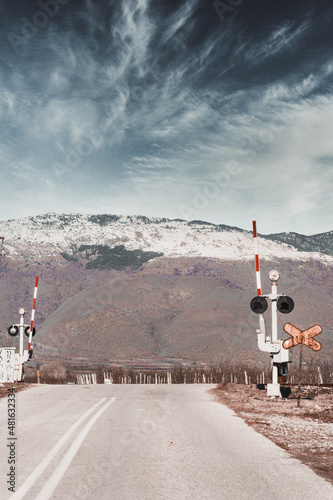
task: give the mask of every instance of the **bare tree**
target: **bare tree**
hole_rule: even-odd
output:
[[[48,364],[41,367],[40,372],[41,382],[48,383],[63,383],[67,381],[67,371],[66,367],[58,362],[52,362]]]

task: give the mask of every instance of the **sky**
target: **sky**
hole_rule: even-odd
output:
[[[201,220],[252,230],[252,220],[256,219],[259,233],[294,231],[305,234],[315,234],[333,230],[332,192],[333,184],[333,95],[332,91],[333,69],[333,5],[326,1],[208,0],[14,0],[0,0],[0,220],[14,219],[48,212],[133,215]]]

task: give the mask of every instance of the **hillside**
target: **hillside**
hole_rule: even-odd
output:
[[[307,236],[293,232],[289,233],[282,233],[266,235],[263,235],[264,238],[274,241],[285,243],[292,246],[298,250],[304,252],[321,252],[329,255],[333,255],[333,231],[328,232],[309,236]]]
[[[6,342],[5,328],[17,317],[18,306],[23,305],[27,310],[29,319],[35,272],[39,274],[40,282],[38,293],[36,318],[37,334],[33,339],[36,345],[34,361],[43,361],[55,357],[67,361],[106,362],[112,360],[127,362],[132,359],[149,361],[176,360],[207,362],[222,359],[270,362],[268,358],[257,349],[255,330],[258,326],[258,318],[249,309],[249,302],[255,294],[254,275],[252,262],[223,261],[195,258],[182,258],[172,259],[163,257],[144,264],[137,270],[114,271],[87,269],[74,262],[51,266],[47,263],[14,269],[9,266],[1,268],[1,302],[3,306],[1,316],[2,344]],[[280,332],[285,321],[289,321],[304,329],[316,323],[323,324],[323,332],[318,339],[325,347],[314,355],[319,358],[333,355],[332,331],[333,327],[332,289],[329,284],[333,278],[333,268],[316,261],[301,264],[281,259],[278,263],[264,262],[262,268],[264,291],[269,293],[267,271],[273,267],[278,267],[282,275],[279,284],[279,290],[292,296],[295,301],[295,309],[288,317],[279,315]],[[9,291],[5,284],[7,279],[17,285]],[[269,310],[266,314],[268,331],[270,327]],[[314,356],[309,349],[308,356]],[[18,340],[10,338],[11,343]]]
[[[63,216],[46,216],[26,220],[2,223],[1,231],[6,238],[6,256],[0,264],[0,307],[1,344],[7,345],[6,328],[18,319],[17,311],[20,305],[26,307],[29,322],[35,274],[39,275],[40,282],[37,302],[34,362],[44,362],[50,359],[59,359],[68,362],[118,362],[122,363],[175,362],[181,360],[189,362],[211,362],[223,359],[269,363],[269,357],[258,350],[255,331],[258,326],[258,318],[249,309],[249,302],[256,293],[255,275],[252,252],[253,244],[251,233],[236,228],[218,227],[205,223],[180,221],[148,221],[136,217],[122,222],[114,216],[95,216],[97,220],[87,221],[89,216]],[[316,323],[323,325],[323,333],[317,339],[323,343],[323,348],[318,354],[306,349],[305,357],[319,359],[333,355],[332,326],[333,268],[331,256],[314,252],[300,252],[288,245],[259,238],[262,274],[263,292],[269,293],[268,271],[276,267],[281,273],[278,290],[293,297],[296,309],[289,315],[279,315],[280,332],[284,323],[288,321],[304,329]],[[139,247],[136,233],[140,226],[140,241],[145,244]],[[134,234],[133,240],[124,241],[125,235]],[[118,245],[111,246],[111,232]],[[265,315],[270,330],[269,310]],[[18,339],[9,338],[13,346]],[[220,253],[221,259],[210,255]],[[190,254],[184,254],[186,245]],[[9,255],[9,248],[16,250]],[[21,252],[18,250],[21,236]],[[179,251],[185,255],[175,255]],[[187,245],[179,244],[183,240]]]

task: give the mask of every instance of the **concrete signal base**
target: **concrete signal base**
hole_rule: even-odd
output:
[[[280,388],[280,384],[275,384],[271,383],[273,384],[267,384],[267,396],[279,397],[283,397],[281,395]]]

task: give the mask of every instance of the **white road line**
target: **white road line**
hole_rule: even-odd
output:
[[[55,470],[42,489],[38,495],[35,500],[49,500],[53,493],[66,471],[85,438],[91,428],[96,421],[100,416],[107,408],[110,405],[116,400],[113,398],[101,408],[99,410],[89,421],[77,437],[58,466]]]
[[[98,403],[93,406],[80,417],[78,419],[62,437],[56,444],[32,473],[13,495],[11,496],[11,500],[21,500],[41,475],[62,447],[70,437],[79,425],[101,404],[106,401],[107,398],[102,398]]]

